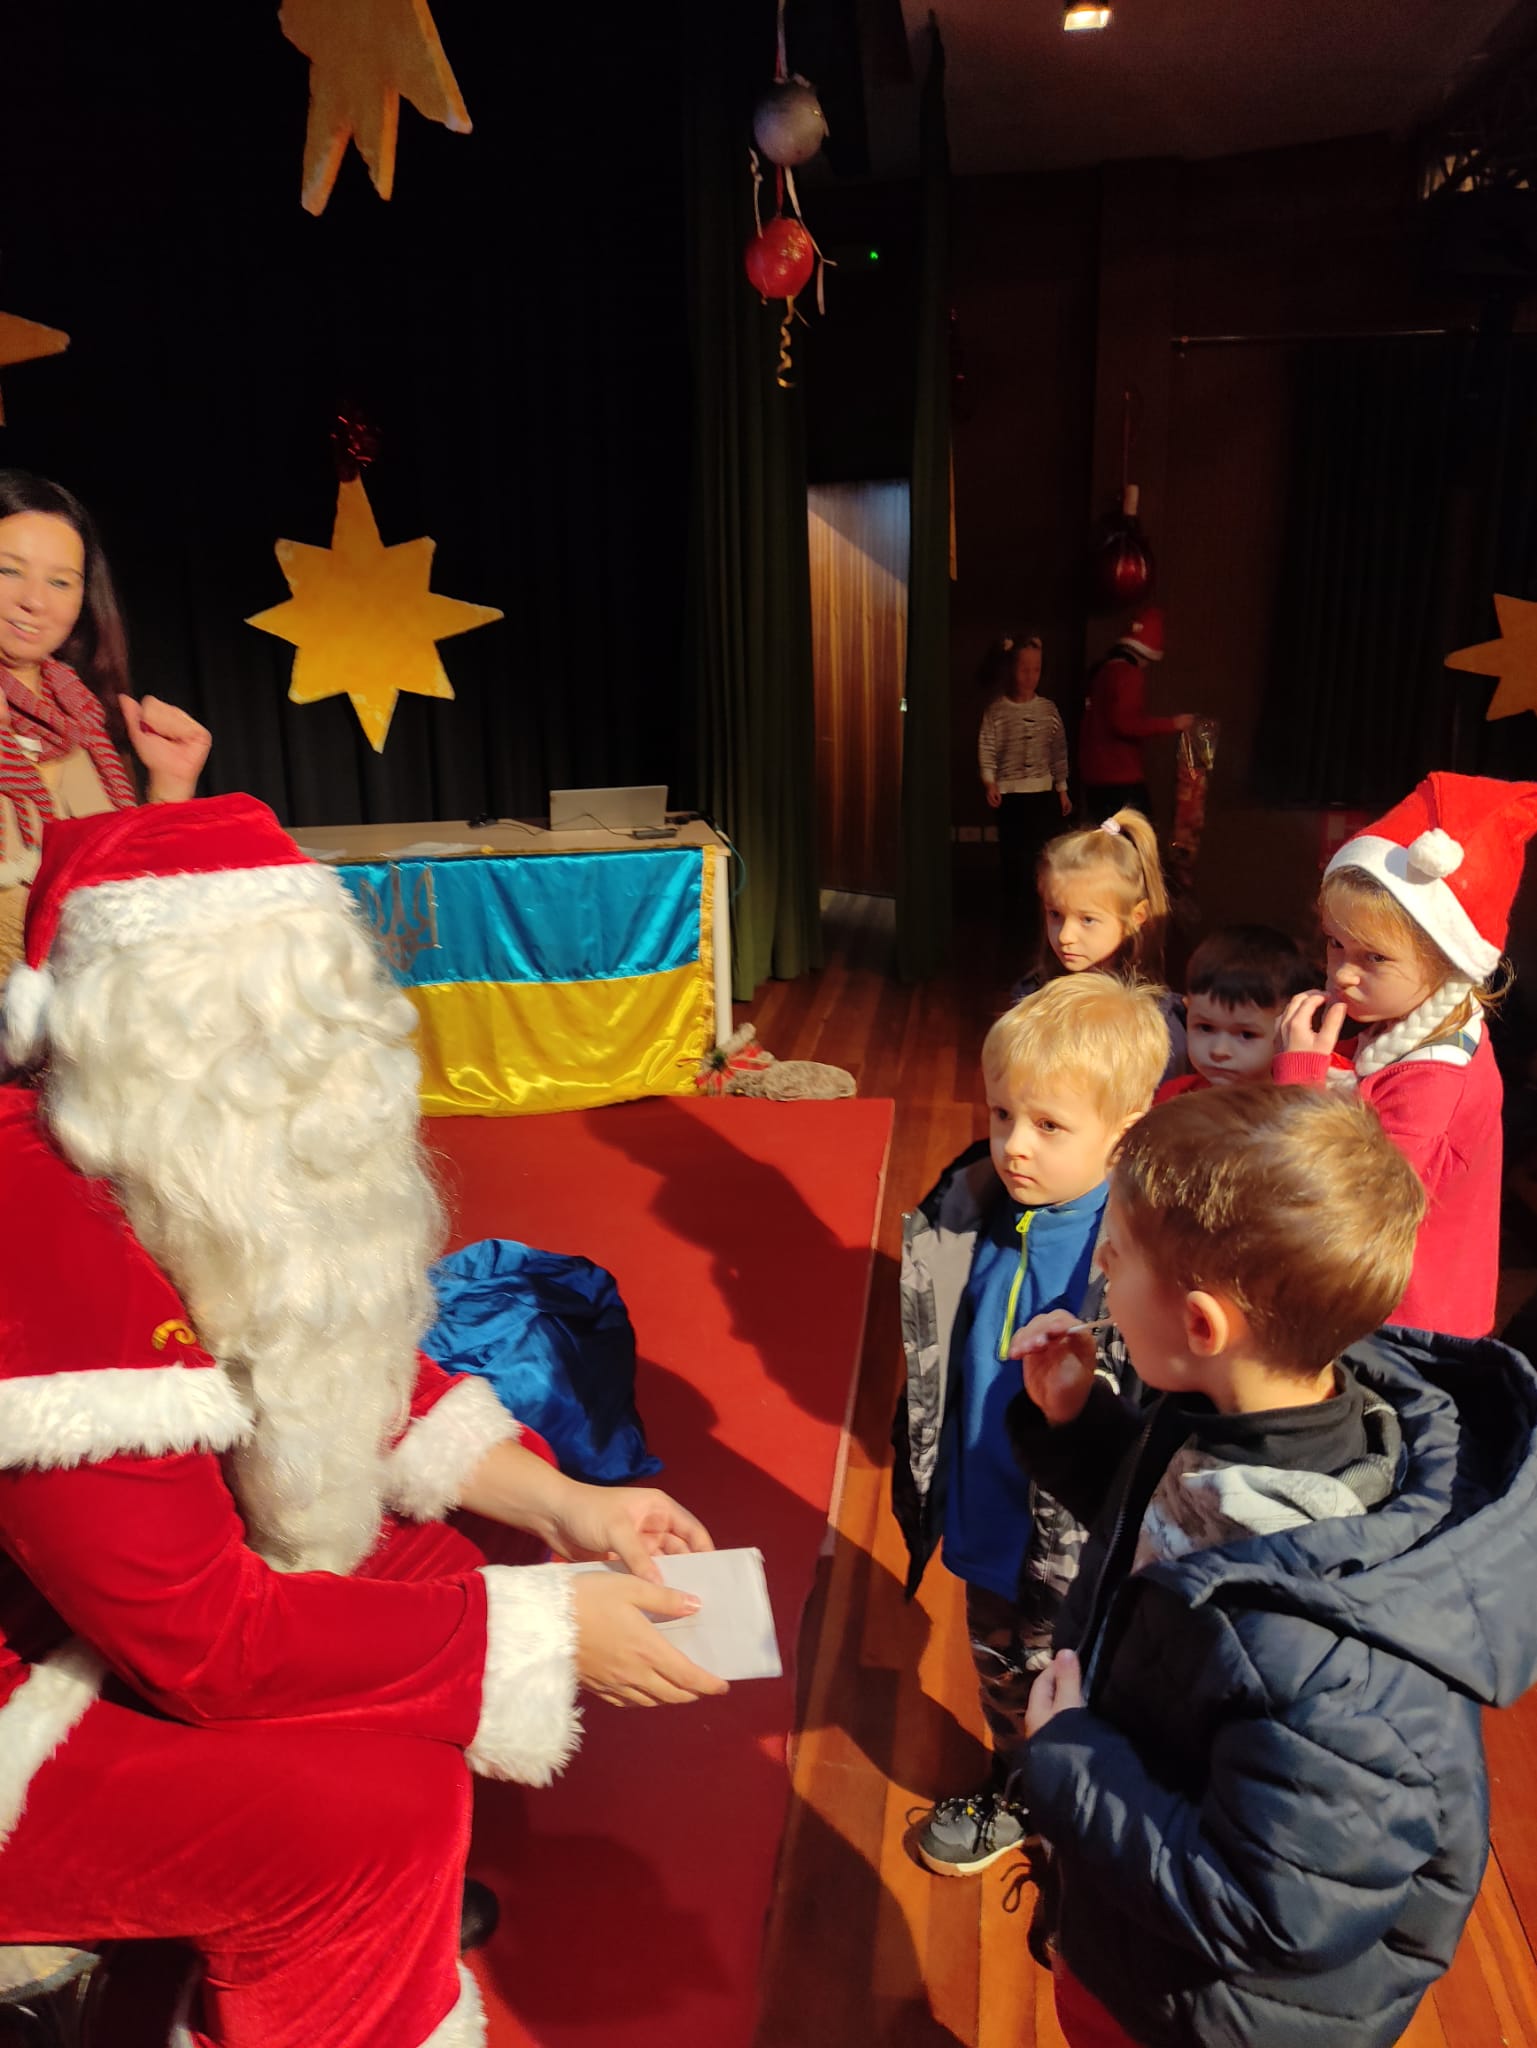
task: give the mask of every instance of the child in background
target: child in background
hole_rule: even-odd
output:
[[[1032,1694],[1021,1781],[1050,1858],[1033,1945],[1052,1944],[1058,2018],[1072,2048],[1389,2048],[1453,1956],[1488,1859],[1488,1797],[1479,1708],[1513,1701],[1537,1676],[1537,1642],[1527,1573],[1537,1466],[1537,1374],[1508,1347],[1375,1328],[1406,1286],[1424,1197],[1411,1169],[1359,1103],[1264,1083],[1202,1091],[1153,1110],[1127,1138],[1114,1170],[1101,1254],[1110,1306],[1138,1376],[1163,1395],[1151,1408],[1124,1402],[1096,1377],[1094,1346],[1058,1311],[1017,1338],[1026,1383],[1008,1418],[1024,1468],[1094,1527],[1058,1625],[1058,1653]]]
[[[972,1875],[1017,1846],[1027,1832],[1026,1817],[1011,1790],[1030,1683],[1049,1658],[1055,1612],[1073,1575],[1083,1533],[1054,1502],[1037,1498],[1012,1458],[1003,1415],[1019,1381],[1008,1350],[1015,1329],[1051,1305],[1092,1320],[1099,1310],[1092,1268],[1111,1156],[1125,1131],[1146,1109],[1167,1059],[1167,1034],[1154,991],[1091,972],[1057,980],[1004,1015],[989,1031],[982,1057],[990,1136],[955,1160],[904,1228],[902,1316],[908,1383],[896,1416],[893,1505],[909,1549],[908,1597],[914,1594],[941,1534],[946,1567],[965,1582],[968,1628],[993,1755],[988,1782],[978,1790],[939,1802],[918,1836],[919,1854],[939,1874]]]
[[[1170,909],[1155,832],[1148,820],[1137,811],[1121,810],[1101,824],[1069,831],[1047,843],[1036,872],[1045,931],[1038,968],[1011,992],[1016,1002],[1059,976],[1098,969],[1126,980],[1158,981],[1162,977],[1164,934]],[[1166,993],[1160,997],[1171,1043],[1167,1076],[1185,1071],[1185,1029],[1177,997]]]
[[[1155,1099],[1161,1102],[1184,1092],[1269,1077],[1280,1017],[1290,1000],[1313,985],[1316,974],[1296,942],[1279,930],[1263,925],[1232,925],[1211,933],[1192,953],[1186,977],[1185,1014],[1188,1059],[1193,1073],[1164,1082]]]
[[[991,698],[980,722],[978,745],[979,771],[987,803],[997,814],[1003,942],[1015,959],[1031,940],[1034,909],[1034,872],[1042,847],[1071,812],[1066,734],[1056,705],[1038,694],[1043,664],[1042,637],[1032,631],[996,642],[984,660],[980,677]]]
[[[1397,1324],[1473,1338],[1491,1330],[1495,1313],[1502,1162],[1502,1085],[1485,1029],[1480,998],[1499,964],[1527,841],[1537,829],[1537,785],[1435,773],[1375,826],[1338,849],[1326,871],[1320,901],[1329,970],[1328,990],[1304,992],[1283,1013],[1273,1073],[1278,1081],[1323,1086],[1337,1064],[1415,1168],[1430,1198],[1409,1287],[1390,1318]],[[1362,1028],[1348,1063],[1335,1050],[1346,1017]]]

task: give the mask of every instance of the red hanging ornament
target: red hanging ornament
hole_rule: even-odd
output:
[[[1154,558],[1138,518],[1139,490],[1129,479],[1136,394],[1129,388],[1123,395],[1123,449],[1121,502],[1119,511],[1106,520],[1095,548],[1092,569],[1094,596],[1098,609],[1113,611],[1138,606],[1151,591],[1155,575]]]
[[[1122,512],[1108,520],[1094,558],[1095,593],[1102,608],[1111,611],[1135,607],[1148,595],[1153,583],[1156,565],[1137,516],[1137,485],[1128,485],[1124,491]]]
[[[769,220],[747,244],[744,259],[747,277],[763,299],[782,298],[791,302],[811,279],[815,262],[815,250],[809,231],[798,221],[780,215]]]

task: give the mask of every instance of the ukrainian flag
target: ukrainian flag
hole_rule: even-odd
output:
[[[654,1094],[693,1093],[697,1066],[714,1039],[713,860],[707,849],[677,847],[656,850],[360,863],[339,867],[419,1015],[423,1110],[428,1115],[501,1115],[587,1107]]]

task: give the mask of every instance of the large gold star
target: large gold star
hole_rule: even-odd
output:
[[[1446,657],[1447,668],[1500,678],[1500,682],[1485,715],[1490,721],[1526,711],[1537,712],[1537,602],[1497,594],[1493,597],[1502,637],[1454,652]]]
[[[382,199],[390,199],[393,183],[400,97],[408,99],[425,117],[461,134],[472,126],[425,0],[283,0],[278,16],[284,35],[310,59],[310,95],[301,202],[310,213],[320,215],[327,203],[349,140],[355,142]]]
[[[6,367],[60,353],[68,347],[70,337],[65,333],[9,313],[0,313],[0,367]],[[0,396],[0,427],[5,423],[3,396]]]
[[[292,702],[304,704],[347,693],[373,749],[382,752],[399,692],[449,699],[455,695],[434,643],[504,616],[499,610],[437,595],[429,587],[435,542],[427,537],[388,547],[383,546],[361,478],[340,484],[332,544],[329,549],[283,539],[276,542],[276,555],[293,594],[291,599],[247,619],[247,623],[291,642],[297,648],[289,693]]]

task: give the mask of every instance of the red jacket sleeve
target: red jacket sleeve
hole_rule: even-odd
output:
[[[1175,718],[1149,715],[1145,709],[1145,676],[1139,664],[1128,661],[1115,663],[1107,667],[1095,689],[1104,691],[1103,705],[1105,721],[1110,731],[1123,740],[1138,740],[1178,730]]]
[[[477,1729],[487,1648],[486,1586],[479,1572],[413,1583],[276,1572],[248,1548],[240,1518],[215,1456],[193,1453],[153,1458],[122,1456],[70,1469],[0,1471],[0,1541],[55,1610],[136,1691],[171,1717],[197,1726],[244,1720],[299,1719],[410,1733],[467,1745]]]
[[[1416,1171],[1429,1196],[1435,1197],[1448,1173],[1464,1164],[1449,1139],[1449,1128],[1468,1079],[1466,1066],[1427,1061],[1398,1063],[1386,1067],[1372,1082],[1368,1100],[1388,1136]]]

